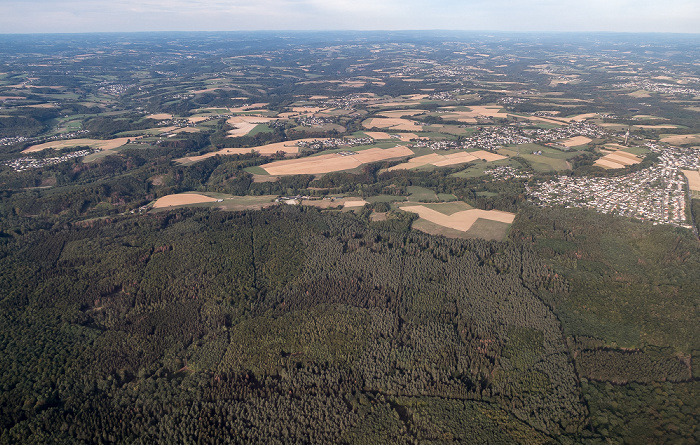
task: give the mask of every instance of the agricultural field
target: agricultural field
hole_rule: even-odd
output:
[[[260,166],[269,174],[274,175],[319,174],[353,169],[361,166],[364,164],[414,155],[412,151],[406,147],[398,145],[397,147],[384,149],[380,148],[373,148],[360,151],[343,154],[344,152],[331,154],[307,157],[289,160],[276,161]]]
[[[439,210],[422,205],[407,205],[401,207],[402,210],[416,213],[422,218],[434,223],[457,230],[467,232],[477,219],[482,218],[508,224],[512,224],[515,215],[507,212],[493,211],[486,211],[478,209],[469,209],[448,214],[444,213]]]
[[[610,153],[595,161],[595,164],[604,168],[610,168],[614,169],[619,168],[624,168],[629,165],[633,165],[641,162],[643,160],[633,154],[622,151],[615,151],[617,152]]]

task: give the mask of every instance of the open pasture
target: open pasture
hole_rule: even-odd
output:
[[[405,146],[397,146],[389,149],[373,148],[356,152],[352,155],[342,155],[337,153],[287,160],[277,161],[260,166],[268,173],[274,175],[313,174],[319,174],[352,169],[367,163],[376,162],[388,159],[413,155],[413,152]]]

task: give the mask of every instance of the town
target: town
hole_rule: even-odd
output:
[[[680,169],[697,170],[700,166],[700,149],[694,148],[665,147],[659,144],[649,143],[646,145],[652,152],[659,153],[659,162],[647,169],[617,177],[581,177],[559,176],[557,179],[527,187],[531,202],[544,206],[564,206],[568,208],[577,207],[593,209],[599,212],[613,214],[650,221],[654,224],[670,224],[689,229],[693,228],[686,211],[687,201],[687,181]]]

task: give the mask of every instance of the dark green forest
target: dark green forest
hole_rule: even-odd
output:
[[[698,440],[698,372],[695,366],[697,319],[692,313],[673,321],[680,328],[668,337],[656,333],[652,315],[639,314],[646,330],[632,337],[626,325],[605,325],[606,297],[621,293],[611,269],[587,267],[589,287],[576,291],[577,270],[562,259],[570,250],[592,246],[593,232],[576,231],[596,214],[532,212],[516,221],[513,241],[455,240],[410,232],[410,219],[398,214],[383,222],[370,222],[360,213],[324,213],[312,208],[285,207],[253,212],[186,210],[64,225],[2,239],[0,270],[3,291],[0,312],[0,422],[2,443],[287,443],[291,442],[396,443],[463,441],[471,443],[602,443],[611,436],[635,444],[641,438],[671,443],[693,443]],[[676,295],[696,286],[700,277],[682,271],[697,266],[700,250],[695,240],[671,229],[640,226],[638,232],[654,230],[677,241],[679,253],[666,253],[667,266],[679,272],[673,276],[663,266],[648,280]],[[599,293],[598,324],[578,320],[581,292]],[[644,258],[651,260],[656,251],[638,234],[630,238]],[[631,231],[633,224],[617,219],[599,232],[603,238],[612,230]],[[647,306],[654,309],[667,297],[663,292],[648,294]],[[697,304],[697,295],[688,290],[689,304]],[[524,228],[536,235],[521,241]],[[570,241],[556,239],[568,232]]]

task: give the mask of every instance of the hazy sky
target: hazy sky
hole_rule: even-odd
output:
[[[400,30],[423,29],[529,31],[599,31],[700,33],[700,0],[405,0],[0,0],[0,33],[47,32],[182,31],[289,30]]]

